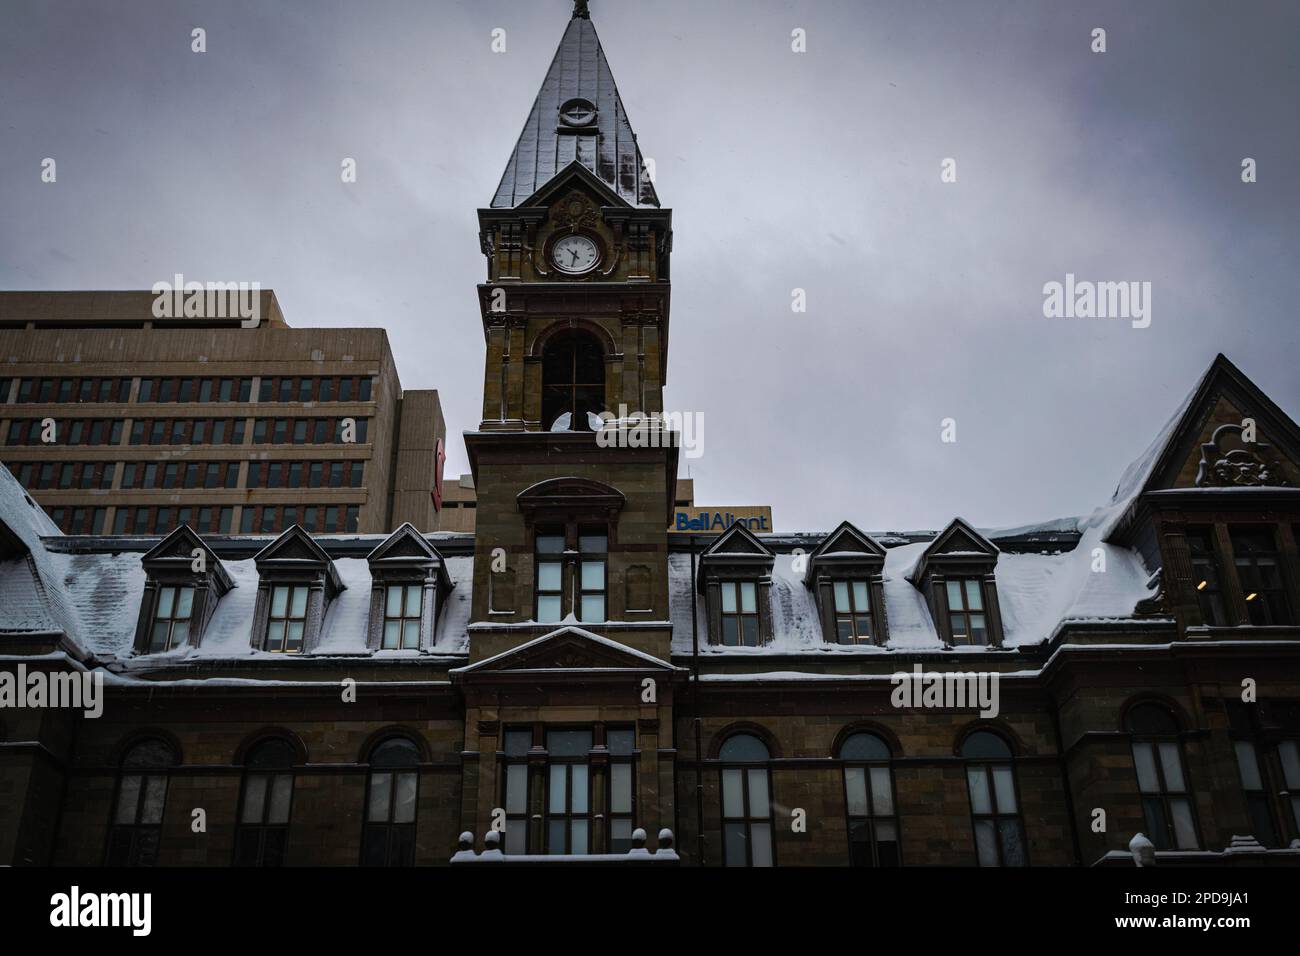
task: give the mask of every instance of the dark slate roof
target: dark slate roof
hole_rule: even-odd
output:
[[[594,27],[579,5],[564,34],[491,203],[491,208],[512,208],[524,202],[576,159],[631,206],[659,207],[659,201],[652,184],[641,176],[642,156]],[[560,106],[576,97],[590,101],[598,110],[591,132],[558,132]]]

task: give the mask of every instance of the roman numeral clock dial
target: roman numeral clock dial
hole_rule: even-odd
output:
[[[560,239],[552,245],[550,256],[552,263],[556,269],[566,274],[575,275],[586,273],[596,266],[599,256],[599,250],[594,240],[589,237],[581,235],[571,235]]]

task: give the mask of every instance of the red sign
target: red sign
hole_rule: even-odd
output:
[[[435,511],[440,513],[442,501],[442,486],[445,455],[443,441],[440,437],[437,442],[435,453],[435,468],[433,489],[431,493]]]

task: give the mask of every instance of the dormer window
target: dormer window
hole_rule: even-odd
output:
[[[997,547],[962,519],[957,518],[925,549],[908,578],[926,597],[939,638],[948,646],[1001,646],[1002,640],[1000,615],[995,584],[994,571],[999,553]]]
[[[1281,572],[1280,557],[1272,527],[1230,527],[1230,536],[1236,573],[1250,625],[1284,625],[1292,623],[1292,616]]]
[[[946,580],[948,616],[950,643],[954,645],[988,645],[988,632],[982,581],[974,576]]]
[[[772,582],[771,574],[775,556],[755,535],[738,522],[726,530],[701,554],[697,588],[704,593],[709,624],[708,631],[710,643],[728,647],[757,647],[770,642],[772,629],[768,596]]]
[[[838,644],[872,643],[873,632],[868,583],[863,579],[833,581],[836,635]]]
[[[418,649],[423,605],[423,589],[419,584],[395,585],[386,586],[385,609],[381,647],[385,649]]]
[[[755,581],[722,581],[720,585],[722,606],[721,610],[722,644],[726,646],[759,646],[759,620],[757,608],[756,585]]]
[[[815,590],[826,642],[844,645],[883,644],[887,638],[883,608],[883,570],[886,551],[876,540],[845,521],[826,537],[809,558],[804,583]]]
[[[277,585],[272,588],[270,612],[264,650],[277,653],[298,653],[302,651],[307,619],[307,607],[311,589],[305,585]]]
[[[159,589],[148,649],[148,653],[162,653],[187,642],[193,610],[195,589],[190,586],[166,586]]]
[[[234,586],[221,561],[196,533],[184,524],[166,537],[140,559],[146,575],[146,583],[137,620],[135,651],[141,654],[165,653],[185,646],[198,647],[201,643],[204,630],[222,596]]]
[[[322,626],[329,605],[344,587],[332,560],[319,544],[299,526],[294,525],[253,557],[260,578],[251,641],[253,647],[270,653],[291,654],[311,653],[320,639]]]
[[[373,649],[392,651],[425,651],[434,644],[437,613],[450,586],[442,557],[412,525],[405,523],[368,556],[372,585],[368,646]]]

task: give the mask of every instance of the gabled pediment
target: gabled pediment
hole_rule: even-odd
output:
[[[150,576],[171,572],[189,575],[196,574],[210,574],[220,594],[234,586],[224,566],[216,554],[188,525],[182,525],[170,533],[141,557],[141,565]],[[195,571],[196,551],[201,553],[203,571]]]
[[[990,565],[996,561],[1000,552],[993,543],[962,518],[956,517],[931,543],[923,552],[908,579],[919,587],[932,565],[941,564],[956,566]]]
[[[1300,487],[1300,427],[1223,355],[1218,355],[1164,436],[1163,444],[1153,450],[1133,492],[1173,489],[1253,486],[1266,487]]]
[[[472,665],[454,670],[453,674],[464,675],[495,673],[552,671],[568,673],[576,671],[625,671],[636,673],[651,671],[675,671],[672,665],[658,658],[576,626],[565,626],[521,645]]]
[[[597,205],[631,208],[631,205],[599,179],[579,161],[573,160],[520,205],[525,208],[532,207],[548,207],[576,187],[587,194]]]
[[[310,535],[299,526],[295,525],[284,532],[255,555],[253,559],[260,575],[273,572],[279,574],[301,574],[304,578],[319,574],[324,576],[335,593],[344,589],[332,559]]]
[[[709,547],[702,553],[701,558],[718,557],[743,557],[747,556],[773,558],[773,553],[746,527],[737,521],[719,535]]]
[[[1141,497],[1150,492],[1193,491],[1211,493],[1224,488],[1300,489],[1300,427],[1231,362],[1220,353],[1145,453],[1124,471],[1112,501],[1125,507],[1114,515],[1102,534],[1107,541],[1133,522]]]
[[[402,525],[368,555],[367,560],[372,563],[387,561],[399,561],[404,562],[417,561],[441,561],[441,556],[409,522]]]
[[[811,583],[819,567],[838,566],[857,566],[861,565],[877,567],[882,566],[886,555],[885,548],[869,535],[845,521],[824,538],[822,542],[809,557],[805,579],[805,583]]]

